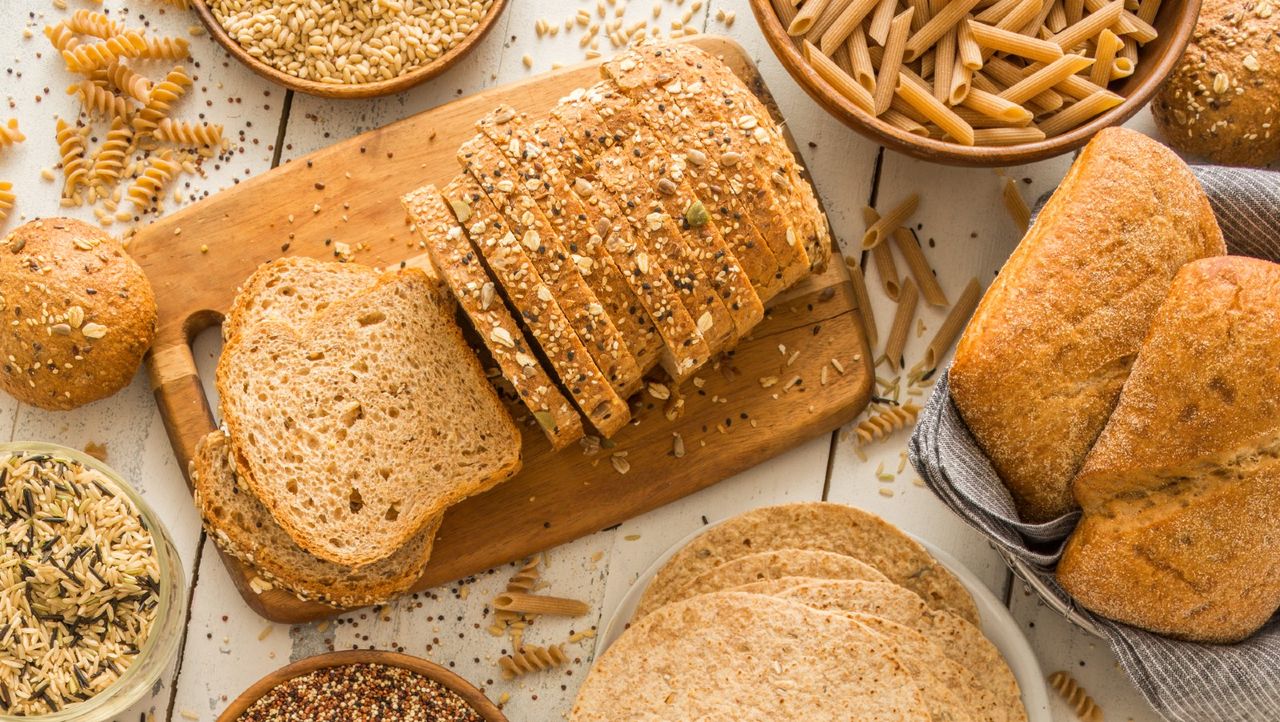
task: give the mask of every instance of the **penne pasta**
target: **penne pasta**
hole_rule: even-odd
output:
[[[1102,86],[1096,85],[1083,76],[1077,75],[1070,75],[1054,86],[1055,91],[1065,96],[1078,100],[1084,99],[1097,92],[1105,90]],[[1033,64],[1033,68],[1038,69],[1043,66]]]
[[[821,54],[820,50],[807,41],[804,41],[804,56],[806,60],[824,80],[834,88],[838,94],[846,98],[855,105],[869,113],[873,112],[874,102],[871,92],[857,82],[831,59]]]
[[[954,69],[958,59],[957,45],[958,27],[947,31],[939,41],[936,47],[935,59],[933,71],[933,87],[934,97],[943,102],[949,102],[953,105],[958,104],[951,101],[952,93]]]
[[[908,8],[907,10],[893,18],[877,75],[875,91],[873,95],[874,103],[874,114],[879,115],[889,108],[894,95],[894,86],[900,70],[906,41],[910,33],[910,22],[915,8]]]
[[[867,36],[882,47],[886,44],[891,23],[895,15],[897,0],[879,0],[867,29]]]
[[[964,327],[976,309],[982,294],[982,288],[976,277],[972,278],[963,291],[926,348],[921,362],[925,375],[937,369],[939,364],[955,343]]]
[[[1068,19],[1065,8],[1065,4],[1056,0],[1050,8],[1045,20],[1044,28],[1040,28],[1041,32],[1048,31],[1051,35],[1060,32],[1072,24]]]
[[[1090,79],[1095,85],[1104,86],[1110,81],[1114,61],[1119,50],[1123,45],[1123,41],[1113,32],[1109,29],[1103,29],[1098,36],[1094,50],[1095,65],[1091,68]]]
[[[859,24],[851,33],[846,43],[846,48],[850,59],[852,74],[855,81],[870,91],[874,91],[876,72],[869,53],[865,31]]]
[[[831,55],[844,43],[855,29],[861,29],[861,25],[866,16],[878,5],[878,0],[846,0],[846,4],[830,28],[824,32],[818,45],[823,54]]]
[[[1007,16],[1014,8],[1023,2],[1023,0],[1000,0],[984,9],[971,19],[984,23],[995,23]]]
[[[973,71],[980,70],[983,66],[984,60],[982,56],[981,49],[974,38],[967,22],[962,22],[957,27],[957,46],[961,65]]]
[[[834,24],[843,10],[848,0],[832,0],[815,21],[806,36],[811,42],[817,42]]]
[[[908,6],[914,9],[914,13],[912,17],[911,26],[912,32],[918,30],[933,14],[943,3],[939,0],[908,0]]]
[[[1043,0],[1039,11],[1035,17],[1018,31],[1026,35],[1032,35],[1045,32],[1045,25],[1050,14],[1055,6],[1060,4],[1060,0]]]
[[[1131,76],[1136,69],[1136,65],[1133,61],[1126,57],[1117,57],[1112,60],[1111,67],[1111,71],[1109,75],[1109,82]]]
[[[806,0],[794,18],[787,27],[788,34],[792,36],[804,36],[810,31],[820,14],[824,11],[830,0]]]
[[[1124,101],[1122,97],[1110,91],[1101,90],[1096,93],[1075,103],[1069,107],[1039,123],[1040,129],[1049,137],[1059,135],[1076,127],[1103,112],[1117,106]]]
[[[1026,102],[1040,93],[1051,88],[1068,77],[1093,65],[1093,59],[1077,55],[1066,55],[1061,58],[1037,70],[1000,93],[1000,97],[1016,103]],[[1119,3],[1124,0],[1114,0]]]
[[[1051,40],[1060,46],[1063,50],[1068,52],[1086,40],[1097,36],[1103,29],[1111,26],[1117,21],[1124,10],[1123,6],[1124,0],[1112,0],[1099,10],[1091,13],[1078,22],[1068,26],[1053,36]]]
[[[946,296],[938,282],[936,275],[924,254],[915,235],[911,229],[899,226],[893,233],[894,240],[909,270],[926,302],[934,306],[944,306],[949,305]]]
[[[1021,232],[1025,234],[1030,225],[1031,211],[1019,192],[1015,180],[1006,177],[1002,190],[1002,197],[1006,208],[1010,216],[1018,226]]]
[[[859,316],[870,348],[875,349],[878,345],[878,336],[876,324],[862,268],[854,259],[846,258],[845,261],[849,274]]]
[[[929,50],[916,62],[918,66],[920,77],[929,77],[935,72],[936,54],[937,47]]]
[[[1161,6],[1161,0],[1141,0],[1136,13],[1137,17],[1144,22],[1149,24],[1154,23],[1157,14]]]
[[[973,71],[959,63],[952,67],[952,75],[946,100],[952,107],[961,105],[972,89],[972,83]]]
[[[1029,59],[1049,63],[1063,56],[1062,48],[1052,42],[1029,37],[1007,30],[972,21],[968,21],[970,31],[979,45],[986,48]]]
[[[560,616],[580,616],[588,613],[589,607],[586,603],[578,600],[525,593],[513,591],[506,591],[496,596],[493,600],[493,607],[497,610],[522,614],[534,614]]]
[[[1131,37],[1139,43],[1146,43],[1155,39],[1159,35],[1154,27],[1126,9],[1122,6],[1120,17],[1116,20],[1117,34]],[[1108,4],[1107,0],[1084,0],[1085,6],[1091,13],[1095,13]]]
[[[1024,0],[995,25],[1000,29],[1018,32],[1037,17],[1045,0]]]
[[[1025,127],[1027,123],[1020,124],[1002,120],[978,113],[963,106],[954,108],[954,112],[972,126],[975,130],[985,128],[1002,128]]]
[[[911,324],[914,318],[919,296],[918,288],[912,279],[908,278],[903,281],[897,304],[895,315],[887,338],[884,352],[890,368],[893,372],[900,372],[903,367],[903,355]]]
[[[870,249],[884,241],[894,228],[904,225],[917,209],[919,202],[918,194],[913,193],[884,215],[870,221],[862,239],[862,249]],[[864,209],[864,218],[869,216]],[[879,213],[873,209],[867,209],[874,213]],[[913,85],[909,81],[905,85]]]
[[[797,11],[794,5],[788,0],[771,0],[772,5],[784,30],[788,30],[791,23],[797,15]]]
[[[892,253],[892,247],[887,243],[881,243],[871,249],[871,256],[880,278],[882,287],[886,295],[890,300],[897,301],[900,293],[900,279]]]
[[[900,74],[896,89],[897,94],[904,100],[936,125],[956,142],[965,145],[974,145],[973,128],[964,121],[943,103],[939,101],[926,89],[905,78],[904,74]]]
[[[904,60],[910,62],[921,56],[925,51],[934,46],[943,34],[960,23],[967,13],[976,6],[978,0],[951,0],[936,14],[917,31],[912,35],[907,44]]]
[[[1123,38],[1124,45],[1120,52],[1120,56],[1130,60],[1136,64],[1138,57],[1138,50],[1136,41],[1131,37],[1127,36]]]
[[[1002,146],[1016,145],[1026,143],[1036,142],[1046,139],[1046,134],[1036,126],[1025,126],[1023,127],[1003,127],[975,129],[975,144],[979,145]]]
[[[963,102],[963,106],[983,115],[1015,125],[1025,126],[1033,121],[1033,114],[1023,106],[1005,99],[994,93],[984,90],[973,88]]]
[[[915,120],[907,115],[891,107],[880,116],[880,119],[899,129],[915,135],[928,137],[929,133],[925,126]]]
[[[1067,26],[1078,22],[1083,18],[1084,12],[1084,0],[1063,0],[1064,14],[1064,19]]]

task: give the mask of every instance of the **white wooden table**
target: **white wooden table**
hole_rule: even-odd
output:
[[[0,398],[0,439],[52,441],[80,449],[90,442],[106,445],[109,462],[145,493],[175,536],[192,587],[186,643],[174,670],[124,720],[213,720],[229,700],[262,675],[290,661],[328,650],[358,647],[400,650],[447,664],[497,698],[510,695],[505,709],[513,720],[561,720],[591,662],[592,640],[571,646],[572,662],[564,670],[503,682],[495,665],[508,642],[487,633],[486,604],[503,586],[511,569],[500,569],[332,622],[301,626],[272,625],[254,615],[237,595],[198,520],[142,372],[132,385],[114,397],[70,413],[47,413]],[[905,431],[869,449],[868,461],[860,461],[843,432],[820,438],[705,491],[625,523],[548,552],[546,576],[556,594],[588,600],[592,616],[566,622],[540,620],[527,632],[530,643],[562,641],[571,631],[604,624],[623,594],[658,554],[701,525],[763,504],[825,499],[864,507],[952,552],[1007,603],[1035,648],[1044,672],[1068,669],[1102,706],[1109,720],[1157,718],[1124,676],[1104,644],[1069,625],[1015,581],[992,549],[905,473],[892,484],[876,480],[877,465],[896,470],[908,437]],[[787,118],[841,239],[860,237],[862,205],[878,201],[882,210],[912,192],[920,192],[919,233],[947,291],[953,298],[973,275],[988,283],[1020,237],[999,200],[1003,176],[1017,178],[1028,201],[1053,188],[1070,162],[1067,158],[1002,171],[937,167],[883,150],[831,118],[804,94],[776,61],[757,28],[746,0],[709,0],[695,14],[690,26],[733,36],[750,51]],[[539,39],[533,29],[538,18],[561,24],[580,7],[595,11],[595,1],[514,0],[489,37],[457,67],[431,83],[399,96],[364,102],[333,102],[283,92],[229,59],[207,36],[191,37],[196,87],[177,115],[223,123],[238,148],[231,161],[206,165],[206,177],[183,176],[179,186],[188,199],[196,199],[308,152],[468,93],[583,59],[579,30]],[[28,141],[0,153],[0,180],[14,181],[20,202],[5,229],[31,218],[67,214],[93,220],[87,209],[59,209],[57,184],[40,180],[40,170],[58,162],[53,132],[56,115],[74,117],[78,102],[61,91],[72,81],[40,31],[78,7],[100,7],[87,0],[67,0],[68,11],[41,0],[0,1],[0,64],[4,65],[0,118],[19,117]],[[196,18],[153,0],[106,0],[104,6],[131,26],[147,23],[154,32],[187,35]],[[661,0],[662,17],[652,20],[654,0],[632,0],[624,25],[646,18],[667,28],[696,2]],[[206,333],[196,344],[197,359],[208,370],[217,358],[217,333]],[[885,328],[894,308],[868,270],[876,314]],[[921,312],[927,326],[937,326],[943,313],[929,307]],[[907,357],[917,357],[929,333],[911,340]],[[1075,719],[1064,705],[1054,699],[1056,719]],[[716,18],[721,10],[736,15],[731,28]],[[1132,125],[1146,131],[1151,124],[1145,111]]]

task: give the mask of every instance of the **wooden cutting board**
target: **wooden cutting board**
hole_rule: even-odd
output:
[[[417,590],[471,575],[610,526],[694,492],[849,422],[869,401],[872,379],[870,355],[859,321],[847,272],[837,252],[830,268],[776,299],[764,323],[728,357],[683,385],[684,412],[668,420],[664,402],[644,392],[633,400],[636,421],[593,455],[576,446],[554,454],[536,426],[524,425],[524,469],[516,478],[448,510],[430,562],[416,586]],[[168,216],[139,231],[129,249],[151,277],[159,309],[159,332],[147,362],[154,392],[177,458],[185,471],[198,440],[216,427],[190,349],[199,332],[220,322],[238,287],[259,264],[287,254],[333,259],[344,243],[357,262],[385,268],[404,263],[431,266],[406,224],[398,199],[404,193],[429,182],[443,187],[459,170],[454,151],[475,133],[471,124],[502,101],[537,117],[568,92],[599,80],[598,64],[591,62],[457,100],[296,160]],[[290,624],[335,615],[339,610],[273,589],[259,595],[250,588],[251,571],[224,553],[227,570],[249,605],[267,619]],[[721,57],[777,112],[745,51],[728,38],[703,37],[690,41]],[[687,453],[678,458],[673,451],[677,433]]]

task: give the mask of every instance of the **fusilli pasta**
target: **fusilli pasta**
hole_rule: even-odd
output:
[[[69,92],[79,92],[82,108],[87,114],[108,117],[119,117],[127,119],[130,117],[130,108],[126,99],[96,84],[91,80],[85,80],[80,83],[69,88]]]
[[[1102,722],[1103,716],[1101,710],[1098,706],[1071,675],[1064,671],[1058,671],[1049,676],[1048,681],[1050,685],[1070,706],[1075,714],[1081,722]]]
[[[120,34],[123,29],[121,25],[111,20],[105,14],[84,9],[79,9],[65,23],[68,28],[77,33],[93,36],[102,39],[108,39]]]
[[[106,70],[107,78],[114,87],[129,97],[145,105],[149,101],[153,85],[150,80],[135,72],[125,64],[118,62],[114,62]]]
[[[896,405],[880,403],[871,405],[867,411],[868,417],[856,425],[854,431],[859,445],[865,445],[881,439],[914,423],[920,410],[919,405],[908,402],[901,405]]]
[[[113,119],[111,127],[95,157],[91,172],[91,182],[106,186],[114,185],[122,175],[127,154],[133,138],[132,128],[123,117],[118,116]]]
[[[164,152],[148,158],[141,172],[127,191],[126,195],[137,211],[143,211],[153,203],[161,193],[165,185],[170,181],[180,168],[178,164],[172,160],[172,153]]]
[[[67,64],[68,69],[74,72],[84,73],[107,66],[121,58],[141,56],[148,47],[148,40],[138,31],[127,31],[97,43],[77,46],[71,50],[63,51],[62,55]]]
[[[44,34],[49,40],[53,47],[61,53],[70,52],[80,45],[80,41],[76,34],[64,22],[60,22],[54,25],[47,25],[44,29]]]
[[[170,114],[172,107],[183,95],[192,82],[182,66],[177,66],[167,73],[165,78],[152,89],[148,103],[139,111],[132,124],[136,135],[151,135],[156,129],[160,121]]]
[[[545,648],[534,645],[523,646],[511,655],[502,657],[498,663],[504,679],[510,680],[525,674],[561,666],[568,661],[568,656],[564,653],[562,645],[556,644]]]
[[[153,37],[145,39],[143,48],[140,53],[140,57],[152,59],[183,60],[189,56],[189,43],[186,39],[177,37]]]
[[[20,132],[18,125],[18,120],[14,118],[8,121],[7,124],[0,125],[0,147],[7,146],[25,141],[25,135]]]
[[[6,220],[16,201],[16,197],[12,190],[12,184],[8,182],[0,182],[0,224]]]
[[[56,136],[65,180],[63,191],[64,196],[71,196],[79,186],[86,185],[89,168],[84,156],[85,150],[85,141],[83,131],[71,125],[59,117],[56,124]]]
[[[168,118],[163,118],[159,122],[154,132],[155,137],[161,140],[191,146],[201,146],[216,147],[222,144],[223,127],[219,124],[195,124],[184,121],[179,121]]]

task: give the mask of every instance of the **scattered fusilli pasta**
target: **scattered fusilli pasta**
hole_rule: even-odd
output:
[[[17,118],[12,118],[5,124],[0,126],[0,147],[8,146],[14,144],[19,143],[25,140],[25,135],[19,130]]]
[[[119,35],[123,29],[121,25],[111,20],[105,14],[84,9],[80,9],[75,12],[70,19],[65,21],[66,27],[77,33],[93,36],[105,40]]]
[[[511,577],[506,586],[506,592],[532,592],[540,576],[541,555],[532,558]],[[513,612],[502,610],[495,610],[495,621],[497,625],[498,635],[512,627],[523,615]],[[519,647],[518,643],[513,646]]]
[[[137,211],[142,211],[149,207],[158,198],[164,187],[181,168],[179,164],[173,161],[171,153],[166,151],[148,158],[138,176],[127,191],[126,195]]]
[[[3,223],[7,218],[15,203],[16,199],[15,195],[12,190],[12,184],[8,182],[0,182],[0,223]]]
[[[65,180],[63,190],[64,197],[70,197],[80,185],[87,185],[89,168],[85,156],[85,141],[83,132],[59,118],[56,124],[56,136]]]
[[[186,73],[182,66],[177,66],[166,74],[165,79],[152,88],[149,100],[132,121],[135,135],[149,135],[154,133],[160,121],[169,116],[173,105],[185,94],[187,88],[192,84],[192,80]]]
[[[920,410],[919,406],[911,402],[896,405],[880,403],[871,405],[867,411],[868,417],[856,425],[854,430],[858,445],[865,445],[879,440],[914,423]]]
[[[1064,671],[1059,671],[1050,675],[1048,679],[1049,684],[1068,704],[1081,722],[1102,722],[1103,716],[1100,708],[1071,675]]]
[[[91,181],[96,184],[106,186],[114,185],[120,178],[123,172],[126,158],[133,136],[132,128],[123,117],[118,116],[112,120],[112,125],[94,159],[91,174]]]
[[[153,86],[152,82],[123,63],[117,62],[110,65],[106,70],[107,79],[115,88],[129,97],[145,105],[149,101]]]
[[[186,39],[178,37],[145,38],[143,49],[140,52],[140,57],[150,59],[183,60],[189,56],[189,43]]]
[[[79,45],[62,53],[68,69],[74,72],[85,73],[107,66],[121,58],[142,56],[149,47],[149,41],[138,31],[126,31],[120,34],[97,43]]]
[[[510,680],[525,674],[561,666],[568,661],[568,656],[564,653],[562,645],[556,644],[545,648],[540,646],[532,645],[522,647],[512,654],[501,658],[498,663],[504,679]]]
[[[131,115],[129,104],[126,99],[96,84],[91,80],[85,80],[68,88],[69,92],[79,93],[83,111],[87,114],[111,118],[118,117],[128,119]]]
[[[216,147],[221,145],[223,129],[220,124],[195,124],[184,121],[179,121],[168,118],[163,118],[159,122],[154,132],[155,137],[160,140],[190,146],[197,146]]]
[[[47,25],[44,29],[44,35],[47,37],[54,48],[61,53],[66,53],[71,51],[80,45],[80,41],[73,30],[71,30],[64,22],[60,22],[54,25]]]

